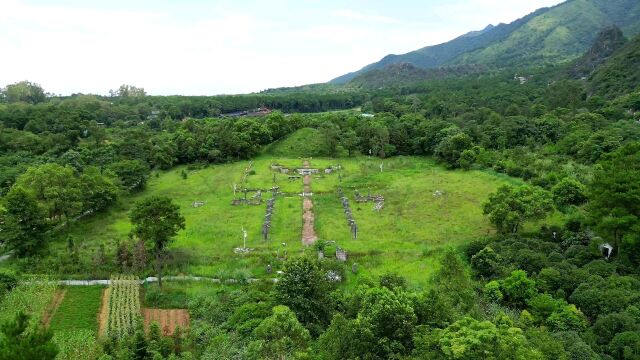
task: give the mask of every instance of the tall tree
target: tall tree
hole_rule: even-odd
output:
[[[44,206],[48,213],[48,217],[52,219],[60,219],[63,215],[67,220],[72,216],[76,214],[81,210],[82,204],[82,197],[80,183],[73,168],[52,163],[48,163],[40,166],[30,168],[22,175],[18,178],[15,185],[26,189],[33,194],[38,201]]]
[[[5,208],[6,212],[4,225],[0,224],[2,231],[0,231],[4,243],[8,248],[13,250],[16,256],[27,256],[32,255],[42,249],[45,239],[45,233],[47,226],[45,220],[45,213],[38,203],[34,196],[21,187],[13,187],[5,198]]]
[[[26,81],[22,81],[17,83],[5,86],[7,87],[1,91],[4,98],[10,103],[15,102],[24,102],[32,104],[36,104],[45,101],[46,97],[45,93],[43,89],[40,85]]]
[[[550,194],[541,188],[527,185],[516,187],[506,185],[499,188],[496,193],[490,195],[489,200],[484,204],[483,209],[484,214],[489,216],[490,221],[495,225],[499,232],[504,233],[516,233],[525,221],[544,219],[553,209],[553,205]]]
[[[291,310],[285,306],[280,305],[273,308],[273,314],[262,321],[255,329],[253,333],[256,340],[250,343],[248,347],[249,359],[294,359],[301,355],[306,351],[311,339],[309,331],[300,324]]]
[[[331,319],[331,310],[330,285],[317,260],[306,257],[292,258],[285,264],[284,273],[275,288],[275,295],[277,300],[282,304],[287,306],[296,313],[297,318],[314,334],[319,334],[323,328],[327,325]]]
[[[25,313],[19,312],[13,321],[6,322],[0,326],[0,332],[3,334],[0,337],[0,360],[31,360],[35,359],[42,360],[51,360],[55,359],[58,352],[56,345],[52,340],[52,333],[42,328],[33,329],[29,329],[29,318]]]
[[[640,176],[640,144],[634,143],[623,147],[613,153],[606,156],[596,169],[592,180],[588,188],[589,200],[589,213],[594,223],[602,230],[609,234],[615,243],[617,250],[620,246],[622,238],[628,234],[633,235],[640,226]],[[628,236],[629,253],[640,246],[640,240],[635,236]]]
[[[136,203],[130,214],[130,219],[133,226],[132,233],[134,234],[147,244],[153,244],[153,251],[155,255],[159,286],[162,286],[161,278],[162,276],[162,259],[167,247],[179,230],[185,229],[185,218],[180,214],[178,205],[173,204],[170,198],[158,196],[148,198]]]

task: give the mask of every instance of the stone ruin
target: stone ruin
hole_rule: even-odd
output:
[[[608,259],[611,255],[614,249],[613,246],[607,243],[606,243],[599,245],[599,248],[605,258]]]
[[[336,259],[341,262],[346,262],[347,260],[347,252],[339,247],[336,250]]]
[[[264,241],[268,240],[269,232],[269,231],[271,227],[271,221],[274,207],[275,203],[275,196],[267,200],[266,212],[262,228],[262,236]]]
[[[308,168],[300,168],[295,170],[299,173],[298,174],[305,176],[303,175],[306,175],[318,174],[320,169]]]
[[[358,190],[355,191],[356,202],[362,203],[367,202],[384,202],[385,198],[381,195],[372,195],[369,190],[368,195],[364,196],[360,194]]]
[[[271,164],[270,166],[271,170],[282,173],[283,174],[287,174],[291,171],[289,169],[278,164]]]
[[[384,205],[385,199],[382,195],[372,195],[369,190],[369,192],[367,196],[362,196],[356,189],[355,193],[356,201],[360,203],[373,202],[374,202],[374,205],[373,210],[377,212],[379,212],[383,209]]]
[[[234,253],[239,254],[245,254],[250,252],[254,250],[250,248],[247,248],[246,244],[247,236],[247,231],[246,231],[243,226],[242,230],[243,238],[243,247],[234,248]]]
[[[262,204],[262,194],[263,190],[259,189],[243,189],[244,197],[240,198],[235,197],[232,201],[232,205],[258,205]],[[248,195],[251,191],[255,193],[248,199]],[[236,195],[236,191],[234,189],[234,195]]]
[[[339,194],[343,208],[344,213],[347,221],[347,225],[350,227],[350,231],[353,239],[357,239],[358,235],[358,227],[353,217],[348,198],[343,195],[342,189],[339,189]]]
[[[327,273],[327,280],[330,282],[341,282],[342,280],[342,276],[337,271],[333,270],[329,270]]]
[[[196,201],[192,202],[192,207],[197,208],[198,208],[205,205],[207,203],[204,201]]]

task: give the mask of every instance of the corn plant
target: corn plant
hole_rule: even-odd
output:
[[[112,337],[120,338],[121,339],[128,335],[132,335],[140,321],[141,312],[139,296],[140,282],[134,276],[120,275],[111,278],[109,302],[108,305],[108,311],[107,334]]]

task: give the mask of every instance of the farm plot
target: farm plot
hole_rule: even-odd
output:
[[[172,336],[178,327],[183,331],[189,329],[190,320],[188,310],[184,309],[165,309],[143,308],[143,314],[145,331],[148,331],[151,324],[157,323],[161,330],[164,336]]]
[[[132,276],[118,276],[111,279],[106,330],[107,335],[118,338],[123,338],[126,336],[133,334],[140,318],[140,285],[139,280]]]
[[[97,315],[100,307],[102,290],[105,288],[101,286],[77,286],[64,288],[64,297],[61,302],[50,321],[50,327],[53,331],[66,330],[89,330],[95,334],[97,330]]]

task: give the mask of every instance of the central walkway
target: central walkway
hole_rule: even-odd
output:
[[[312,179],[311,175],[304,175],[303,182],[303,218],[302,241],[303,245],[310,245],[314,243],[317,239],[314,227],[314,222],[313,203],[311,199],[311,183]],[[305,160],[303,164],[303,168],[309,168],[309,162]]]

